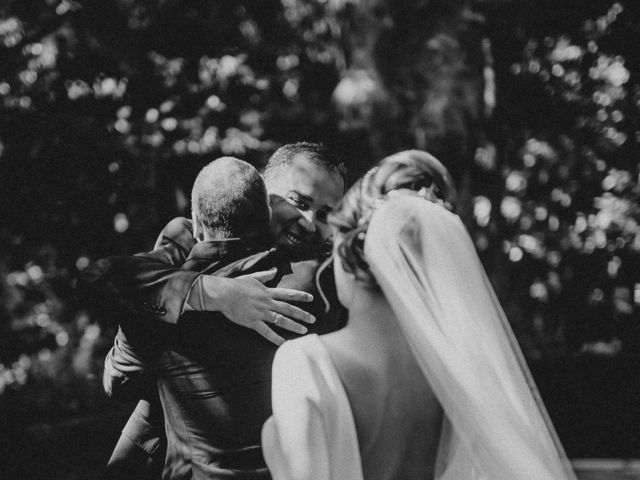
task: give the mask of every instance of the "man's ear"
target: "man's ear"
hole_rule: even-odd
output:
[[[204,234],[203,229],[194,211],[192,214],[192,226],[193,236],[196,240],[197,241],[202,241],[204,238]]]

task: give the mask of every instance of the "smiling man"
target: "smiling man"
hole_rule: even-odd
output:
[[[319,250],[328,247],[330,236],[330,230],[327,221],[327,216],[340,199],[344,191],[344,170],[333,154],[319,144],[302,142],[283,146],[272,155],[264,171],[265,182],[270,195],[273,214],[272,231],[276,245],[287,250],[296,258],[313,258]],[[294,212],[289,206],[296,207]]]

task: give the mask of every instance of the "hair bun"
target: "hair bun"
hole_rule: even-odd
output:
[[[457,196],[453,181],[447,169],[431,154],[418,150],[408,150],[386,157],[370,170],[350,188],[335,211],[329,218],[330,223],[336,228],[340,244],[337,251],[344,269],[356,275],[358,279],[371,283],[375,283],[364,254],[364,243],[369,223],[373,214],[377,208],[391,198],[402,195],[418,196],[428,201],[441,204],[450,210],[455,210]]]

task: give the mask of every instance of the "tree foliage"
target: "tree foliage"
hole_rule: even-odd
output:
[[[580,351],[612,354],[634,351],[640,289],[638,280],[637,199],[639,103],[637,38],[639,9],[631,2],[591,1],[392,1],[230,0],[224,2],[163,0],[58,0],[34,1],[12,0],[0,5],[0,176],[1,222],[0,399],[17,389],[32,389],[41,411],[57,397],[61,408],[75,412],[95,408],[100,358],[109,343],[109,326],[89,316],[74,300],[70,289],[76,272],[99,257],[149,248],[164,221],[187,210],[191,181],[202,166],[218,155],[236,155],[261,167],[278,144],[301,139],[323,141],[343,153],[355,177],[381,157],[398,149],[419,147],[432,151],[452,169],[463,193],[465,219],[530,358],[546,358]],[[77,398],[78,385],[88,385],[84,400]]]

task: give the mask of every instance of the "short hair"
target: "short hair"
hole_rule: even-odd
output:
[[[347,173],[345,165],[338,155],[333,152],[324,145],[320,143],[304,142],[297,142],[284,145],[277,149],[270,158],[264,170],[264,177],[267,182],[281,174],[283,169],[291,164],[294,157],[299,154],[303,154],[315,164],[323,168],[328,172],[339,176],[342,180],[345,187],[347,183],[346,173]]]
[[[193,215],[212,238],[223,238],[257,236],[269,237],[269,208],[265,184],[259,172],[250,164],[233,157],[221,157],[205,166],[199,173],[193,185],[191,198]]]

